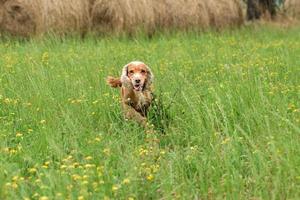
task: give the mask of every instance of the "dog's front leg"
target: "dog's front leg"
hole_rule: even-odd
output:
[[[123,107],[125,115],[125,118],[128,119],[133,120],[145,127],[147,126],[147,121],[146,117],[144,117],[131,106],[125,103],[123,103]]]
[[[146,91],[143,93],[144,99],[144,105],[147,109],[149,107],[152,101],[153,97],[151,92],[150,91]]]

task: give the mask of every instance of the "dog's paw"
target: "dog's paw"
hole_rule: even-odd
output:
[[[130,88],[133,88],[133,86],[130,80],[127,76],[122,76],[121,78],[121,82],[124,87],[132,89]]]

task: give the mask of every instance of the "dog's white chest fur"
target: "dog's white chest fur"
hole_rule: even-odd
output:
[[[142,107],[146,104],[146,100],[144,94],[140,91],[135,91],[135,93],[138,98],[137,105],[138,107]]]

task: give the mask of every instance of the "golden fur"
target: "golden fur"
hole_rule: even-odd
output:
[[[147,65],[142,62],[138,61],[133,62],[129,63],[123,67],[122,74],[120,78],[108,77],[107,82],[110,86],[114,88],[121,87],[122,107],[124,111],[125,118],[128,119],[133,120],[144,126],[148,125],[147,124],[147,120],[146,118],[148,109],[151,104],[152,100],[152,95],[151,86],[153,79],[153,75],[150,69]]]

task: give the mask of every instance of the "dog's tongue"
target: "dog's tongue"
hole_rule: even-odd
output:
[[[141,85],[134,85],[134,90],[139,91],[142,89]]]

